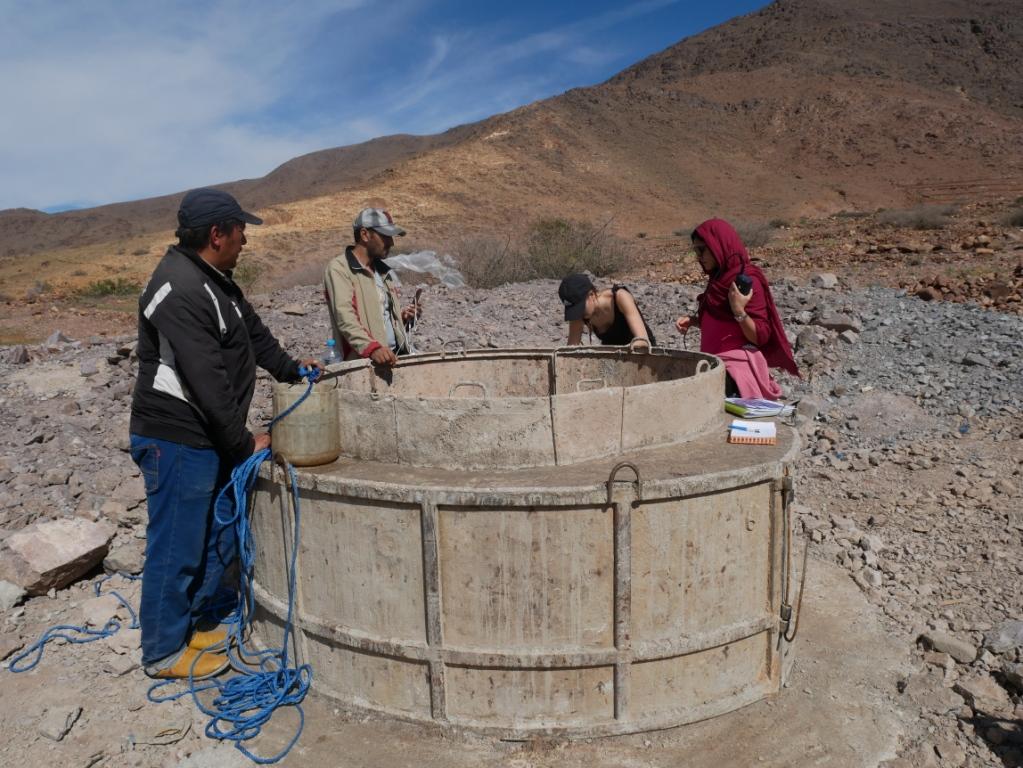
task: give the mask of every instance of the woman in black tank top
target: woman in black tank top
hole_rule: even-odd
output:
[[[568,345],[582,344],[582,333],[585,326],[605,345],[626,345],[636,342],[638,346],[651,347],[657,343],[652,332],[627,288],[619,284],[598,292],[590,279],[585,274],[573,274],[564,279],[559,288],[559,295],[565,307],[565,318],[569,323]]]

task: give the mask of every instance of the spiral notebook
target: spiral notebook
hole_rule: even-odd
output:
[[[754,421],[735,419],[731,423],[728,436],[728,442],[738,444],[773,445],[777,443],[777,435],[775,422]]]

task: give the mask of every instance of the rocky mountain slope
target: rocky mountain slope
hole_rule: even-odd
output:
[[[367,202],[387,203],[419,242],[439,247],[464,228],[504,232],[544,213],[604,222],[621,235],[634,237],[638,231],[666,234],[712,212],[734,218],[764,219],[897,205],[917,200],[975,199],[1023,192],[1023,31],[1014,2],[951,0],[891,4],[875,0],[779,0],[766,8],[687,39],[596,86],[582,88],[433,137],[396,136],[295,158],[261,179],[224,184],[265,215],[268,223],[250,238],[267,272],[286,272],[319,260],[347,239],[347,221]],[[164,197],[53,215],[24,210],[0,211],[0,271],[6,285],[85,283],[111,274],[139,280],[152,266],[142,255],[159,253],[171,236],[178,193]]]

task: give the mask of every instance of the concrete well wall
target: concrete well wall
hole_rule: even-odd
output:
[[[718,359],[696,353],[631,354],[624,350],[487,350],[409,358],[390,373],[352,362],[331,370],[343,452],[332,464],[297,469],[299,506],[292,505],[280,468],[264,467],[254,498],[256,637],[266,645],[279,645],[286,616],[292,535],[300,517],[294,616],[297,659],[314,668],[313,688],[346,708],[516,738],[546,735],[577,737],[634,732],[683,724],[732,710],[779,691],[786,666],[786,606],[792,601],[788,569],[790,469],[799,447],[794,431],[783,426],[775,446],[730,445],[725,441],[724,368]]]

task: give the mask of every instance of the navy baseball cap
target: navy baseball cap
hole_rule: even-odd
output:
[[[564,305],[565,309],[564,317],[566,321],[581,320],[585,313],[586,299],[590,292],[594,290],[594,286],[588,275],[578,273],[570,275],[563,279],[559,287],[559,297]]]
[[[180,228],[196,229],[232,219],[255,225],[263,224],[262,219],[243,210],[235,198],[227,192],[211,188],[199,188],[187,192],[181,202],[177,216]]]

